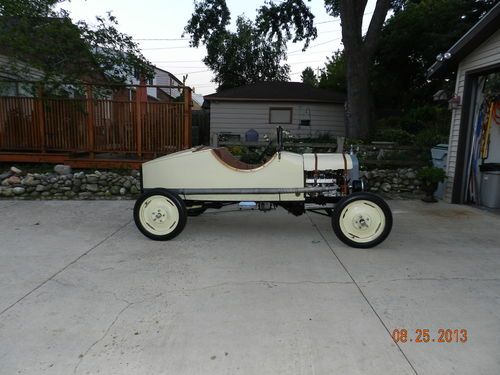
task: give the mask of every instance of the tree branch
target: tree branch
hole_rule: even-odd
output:
[[[365,37],[365,51],[367,54],[367,56],[371,56],[375,51],[387,13],[391,5],[391,0],[377,0],[376,6],[372,17],[370,23],[368,30]]]

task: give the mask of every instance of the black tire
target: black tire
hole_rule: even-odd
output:
[[[134,220],[137,227],[145,236],[153,240],[160,241],[164,241],[172,239],[181,233],[186,224],[187,218],[187,210],[184,201],[176,194],[164,189],[152,189],[141,195],[137,200],[134,207]]]
[[[371,248],[383,242],[388,236],[392,228],[392,214],[390,209],[386,202],[379,196],[373,193],[361,192],[357,192],[341,199],[335,206],[332,217],[332,226],[336,235],[341,241],[350,246],[356,248]]]
[[[199,216],[205,212],[207,208],[203,207],[197,207],[189,208],[188,206],[187,211],[187,215],[190,217],[195,217]]]

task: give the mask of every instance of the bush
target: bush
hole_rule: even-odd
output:
[[[386,128],[384,129],[379,129],[376,133],[375,140],[382,141],[391,142],[395,142],[401,145],[408,145],[414,143],[415,136],[409,133],[404,130],[396,128]]]
[[[429,148],[441,143],[448,143],[448,136],[440,133],[434,129],[425,129],[418,133],[415,138],[415,143],[418,147],[423,148]]]
[[[446,177],[445,171],[443,169],[435,167],[425,167],[421,169],[420,169],[417,174],[417,178],[423,182],[426,185],[436,184],[444,181]]]

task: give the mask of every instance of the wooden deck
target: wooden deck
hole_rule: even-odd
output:
[[[85,98],[77,99],[34,97],[0,97],[0,162],[59,163],[63,163],[82,168],[108,168],[137,167],[143,161],[191,147],[191,90],[184,86],[183,102],[142,101],[139,94],[134,101],[129,101],[94,98],[90,87]]]

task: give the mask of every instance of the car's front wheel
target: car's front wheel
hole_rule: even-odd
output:
[[[391,231],[392,225],[392,214],[390,209],[386,202],[380,197],[371,193],[360,192],[354,193],[340,200],[335,207],[332,216],[332,224],[334,232],[340,240],[351,247],[360,248],[370,248],[379,244],[385,240]]]
[[[141,195],[136,202],[134,208],[134,221],[139,230],[146,236],[154,240],[169,240],[175,237],[182,232],[186,224],[187,216],[187,210],[183,200],[177,195],[164,189],[153,189]]]

